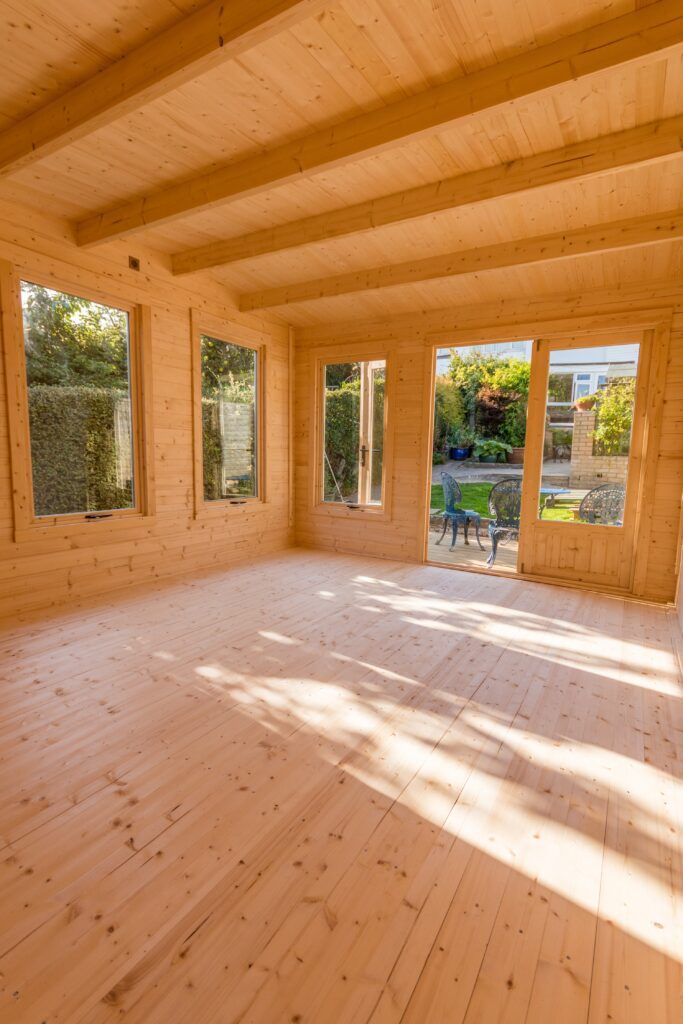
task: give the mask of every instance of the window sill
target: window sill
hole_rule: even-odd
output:
[[[313,514],[336,517],[351,520],[362,520],[378,522],[389,522],[391,518],[387,509],[383,506],[374,507],[366,506],[352,507],[340,504],[326,503],[318,503],[312,507]]]
[[[43,523],[35,521],[25,526],[14,528],[14,543],[24,543],[34,541],[57,539],[69,540],[94,535],[103,536],[150,526],[155,522],[155,516],[140,514],[115,515],[109,518],[86,520],[80,519],[62,523],[58,522]]]
[[[204,502],[194,510],[194,519],[197,520],[218,518],[226,515],[242,514],[266,509],[268,505],[267,500],[259,498],[247,498],[243,499],[225,499],[209,502]]]

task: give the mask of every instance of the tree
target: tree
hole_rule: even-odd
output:
[[[486,436],[499,437],[517,448],[524,445],[526,426],[526,409],[530,379],[530,365],[527,361],[515,358],[502,359],[477,353],[461,357],[455,350],[451,356],[449,372],[451,378],[461,391],[470,426]]]
[[[22,283],[22,290],[27,376],[29,385],[80,385],[128,390],[128,317],[124,311],[29,283]]]
[[[202,392],[203,397],[238,402],[253,402],[255,379],[255,353],[253,349],[225,342],[202,334],[201,341]]]
[[[462,435],[462,429],[465,424],[465,407],[461,391],[449,377],[444,375],[436,377],[435,388],[434,431],[434,449],[438,452],[442,451],[455,435]]]

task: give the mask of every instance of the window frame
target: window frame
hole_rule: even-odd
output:
[[[268,504],[266,461],[266,336],[261,332],[213,315],[203,310],[191,309],[193,444],[194,519],[226,514],[238,514],[263,508]],[[256,474],[256,495],[231,496],[214,500],[207,500],[204,496],[203,429],[201,410],[202,385],[201,336],[209,336],[215,340],[253,350],[256,354]]]
[[[393,423],[394,375],[393,356],[386,347],[353,348],[346,351],[335,346],[315,349],[311,354],[314,385],[311,389],[311,422],[314,426],[311,432],[311,454],[314,471],[310,476],[309,509],[315,514],[386,522],[391,520],[393,468]],[[382,360],[385,366],[384,428],[382,478],[382,504],[349,505],[324,500],[323,457],[324,446],[325,386],[325,366],[342,363],[359,362],[373,363]]]
[[[86,531],[116,528],[151,520],[155,512],[154,495],[151,360],[150,344],[151,326],[151,307],[133,303],[55,275],[35,272],[31,267],[0,261],[0,303],[4,349],[14,517],[14,538],[16,542],[61,536],[67,537]],[[34,504],[31,444],[21,285],[23,281],[120,310],[128,314],[129,380],[131,408],[131,426],[135,503],[131,508],[37,516]]]

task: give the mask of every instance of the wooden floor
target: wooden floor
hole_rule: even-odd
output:
[[[1,805],[3,915],[0,1020],[10,1022],[205,1024],[304,1022],[314,1024],[596,1023],[677,1024],[681,1019],[680,932],[682,693],[674,652],[680,640],[671,612],[512,579],[293,550],[261,564],[136,589],[1,633],[3,691]]]
[[[442,541],[438,543],[442,530],[428,532],[427,560],[434,563],[463,568],[475,568],[487,571],[487,560],[490,554],[490,540],[485,533],[482,538],[483,551],[481,550],[474,539],[470,539],[470,543],[465,545],[460,533],[456,545],[452,550],[449,536],[445,536]],[[505,544],[499,545],[495,565],[497,571],[516,573],[518,557],[518,542],[514,540]]]

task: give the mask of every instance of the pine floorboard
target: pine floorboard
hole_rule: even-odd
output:
[[[681,884],[683,713],[678,620],[670,611],[595,594],[432,567],[294,550],[247,565],[150,584],[77,606],[0,624],[0,902],[0,1020],[13,1024],[186,1024],[548,1024],[676,1024],[683,1019]]]

